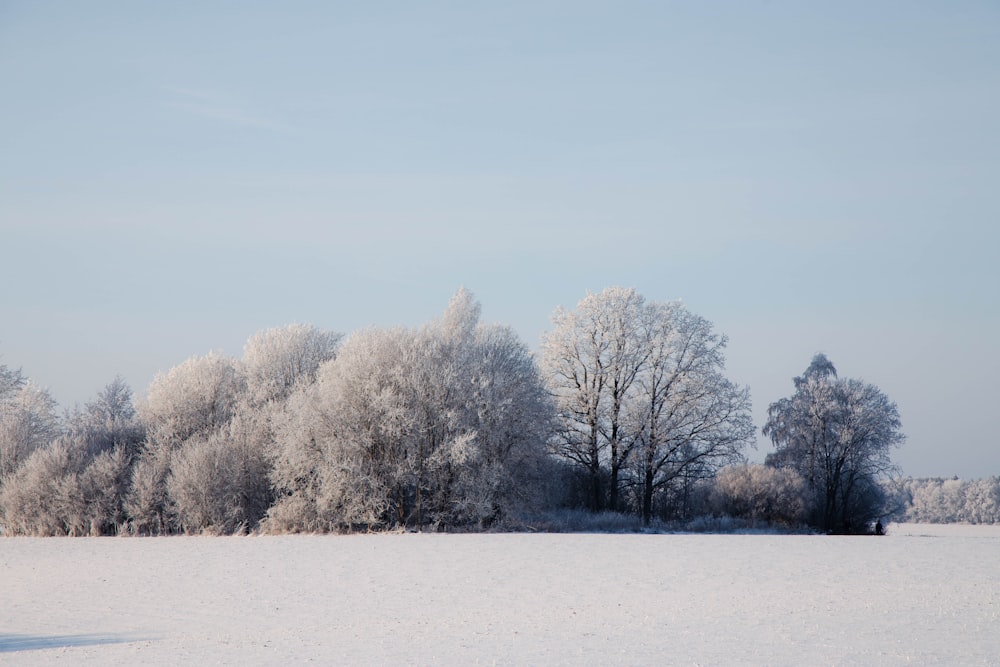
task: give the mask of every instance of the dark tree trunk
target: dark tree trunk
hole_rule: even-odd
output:
[[[653,485],[653,471],[651,465],[647,465],[644,472],[643,487],[642,510],[642,517],[644,525],[649,525],[651,521],[652,511]]]

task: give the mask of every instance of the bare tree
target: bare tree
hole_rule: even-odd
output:
[[[6,365],[0,364],[0,402],[11,399],[28,381],[20,369],[15,370],[7,367]]]
[[[880,513],[884,493],[877,482],[895,471],[890,459],[890,450],[904,441],[897,406],[875,386],[858,380],[838,378],[833,365],[823,354],[815,356],[804,374],[794,379],[795,393],[770,405],[764,434],[770,437],[776,449],[767,459],[768,465],[793,468],[804,477],[816,500],[815,525],[826,531],[841,533],[863,532]]]
[[[557,310],[553,318],[554,328],[543,340],[543,366],[560,415],[560,430],[555,442],[557,454],[588,471],[590,509],[603,509],[606,497],[610,508],[619,509],[619,488],[624,482],[639,494],[637,509],[647,521],[651,518],[654,495],[678,481],[690,484],[737,458],[752,436],[748,390],[734,386],[722,376],[724,339],[712,333],[710,323],[677,304],[648,303],[633,290],[615,287],[585,297],[574,311]],[[606,496],[601,485],[606,469],[609,482]]]
[[[557,454],[587,470],[590,490],[589,507],[595,511],[605,508],[605,495],[602,483],[604,463],[608,464],[609,477],[607,505],[617,510],[619,502],[619,476],[636,441],[636,432],[625,424],[627,400],[634,381],[646,362],[649,351],[643,338],[642,316],[645,300],[633,289],[610,287],[597,294],[588,293],[573,312],[558,308],[552,318],[554,329],[544,335],[542,349],[544,371],[555,399],[561,425],[556,443]]]
[[[129,458],[136,455],[145,437],[145,431],[133,405],[131,389],[121,377],[117,377],[100,391],[94,400],[86,404],[83,410],[76,410],[69,418],[68,429],[82,445],[89,459],[103,452],[121,447]]]
[[[723,376],[725,337],[713,333],[711,323],[677,303],[658,303],[649,305],[645,314],[646,339],[649,346],[648,361],[637,385],[635,404],[641,429],[638,436],[638,453],[631,467],[641,491],[640,513],[647,524],[651,519],[655,495],[678,483],[685,489],[694,481],[712,476],[721,466],[741,460],[743,451],[752,440],[754,428],[751,418],[749,388],[736,386]]]

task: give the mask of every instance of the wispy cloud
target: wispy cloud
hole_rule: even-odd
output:
[[[295,130],[292,126],[257,113],[246,102],[221,93],[215,92],[182,88],[167,88],[166,92],[171,96],[167,104],[171,108],[188,114],[211,120],[228,124],[277,132],[289,132]]]

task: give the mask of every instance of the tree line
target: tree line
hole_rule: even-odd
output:
[[[950,523],[995,524],[1000,523],[1000,476],[969,480],[946,478],[905,479],[894,487],[897,503],[902,508],[901,515],[904,520],[919,523]]]
[[[116,378],[90,402],[59,417],[53,398],[18,371],[0,365],[0,529],[4,534],[63,535],[348,531],[402,529],[502,529],[544,524],[546,514],[564,508],[630,514],[643,523],[710,516],[839,532],[862,532],[887,510],[881,481],[893,472],[888,452],[903,440],[896,406],[873,384],[838,378],[832,363],[819,354],[795,383],[795,394],[771,404],[764,430],[776,447],[764,465],[746,463],[745,452],[754,440],[749,388],[735,385],[724,375],[726,337],[679,302],[651,302],[632,289],[614,287],[585,297],[573,310],[557,309],[536,356],[508,326],[481,323],[481,306],[465,288],[456,293],[441,316],[417,328],[368,328],[346,336],[299,323],[252,335],[238,359],[215,354],[194,357],[157,376],[136,406],[129,386]]]

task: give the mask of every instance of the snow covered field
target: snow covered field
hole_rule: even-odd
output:
[[[509,534],[465,535],[403,534],[339,536],[0,539],[0,664],[281,664],[313,661],[320,664],[473,664],[930,665],[1000,665],[1000,527],[895,525],[886,538],[805,536],[705,535]]]

